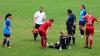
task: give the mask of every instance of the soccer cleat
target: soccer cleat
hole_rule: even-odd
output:
[[[33,40],[36,41],[35,37]]]
[[[88,46],[84,46],[84,48],[88,48]]]
[[[89,47],[89,49],[92,49],[92,47]]]
[[[47,45],[48,46],[49,46],[48,42]]]
[[[6,48],[12,48],[10,46]]]
[[[2,47],[8,47],[6,45],[2,45]]]
[[[82,39],[84,36],[85,35],[81,35]]]

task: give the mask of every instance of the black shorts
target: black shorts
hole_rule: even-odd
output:
[[[4,34],[4,37],[10,37],[10,34]]]
[[[69,37],[65,38],[62,38],[60,41],[60,46],[63,48],[61,49],[66,49],[70,44],[70,42],[71,38]]]
[[[35,24],[35,29],[38,29],[41,25],[42,24]]]
[[[71,35],[75,34],[75,32],[76,26],[71,25],[67,25],[66,27],[69,35],[70,33]]]
[[[85,21],[79,21],[79,25],[84,26],[85,26]]]

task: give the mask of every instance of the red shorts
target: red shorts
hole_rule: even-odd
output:
[[[39,33],[41,37],[41,44],[42,48],[45,48],[47,43],[47,36],[46,31],[45,31],[38,29]]]
[[[92,34],[93,36],[94,32],[94,28],[86,28],[86,35],[88,35]]]
[[[47,32],[39,29],[38,30],[40,35],[42,39],[45,39],[47,35],[46,33]]]

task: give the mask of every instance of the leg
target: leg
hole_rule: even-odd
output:
[[[42,48],[46,48],[47,40],[48,39],[46,39],[43,37],[42,36],[41,42]]]
[[[67,48],[70,49],[71,49],[71,37],[68,37],[68,41]]]
[[[90,48],[91,50],[92,46],[93,34],[90,34]]]
[[[85,46],[84,48],[88,48],[88,35],[86,35],[86,38],[85,43],[86,41]]]
[[[43,40],[42,39],[43,43],[43,48],[46,48],[47,44],[47,38],[45,36]]]
[[[7,47],[10,48],[11,48],[10,45],[10,34],[7,34]]]
[[[86,31],[86,35],[85,46],[84,48],[88,48],[88,38],[90,34],[90,32],[87,28]]]
[[[72,31],[71,27],[72,29],[71,25],[67,25],[66,29],[67,27],[67,30],[69,39],[70,38],[72,37]]]
[[[42,48],[45,48],[47,43],[46,32],[39,30],[39,33],[41,37],[41,44]]]
[[[6,45],[7,41],[6,37],[4,37],[3,46],[4,48]]]
[[[35,24],[35,29],[37,29],[42,25],[37,24]],[[34,36],[34,40],[36,40],[38,35],[38,33],[35,33]]]
[[[8,35],[4,34],[3,46],[4,47],[6,47],[7,40],[7,36]]]
[[[92,29],[90,35],[90,50],[92,47],[93,39],[94,29]]]
[[[73,41],[73,45],[75,45],[75,36],[72,37]]]
[[[47,47],[51,48],[55,48],[55,44],[52,43]]]
[[[81,36],[84,36],[84,30],[82,25],[80,25],[80,30]]]
[[[10,37],[7,37],[7,47],[10,47]]]
[[[73,34],[72,38],[73,42],[73,45],[75,45],[75,36],[76,26],[73,26]]]
[[[34,40],[36,40],[38,35],[38,33],[34,33]]]
[[[84,31],[85,21],[80,21],[79,23],[79,27],[81,35],[82,38],[84,35]]]

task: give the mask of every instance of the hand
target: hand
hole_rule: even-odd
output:
[[[12,35],[12,30],[10,30],[10,31]]]
[[[100,22],[100,20],[97,21]]]
[[[76,22],[74,22],[73,25],[76,25]]]

